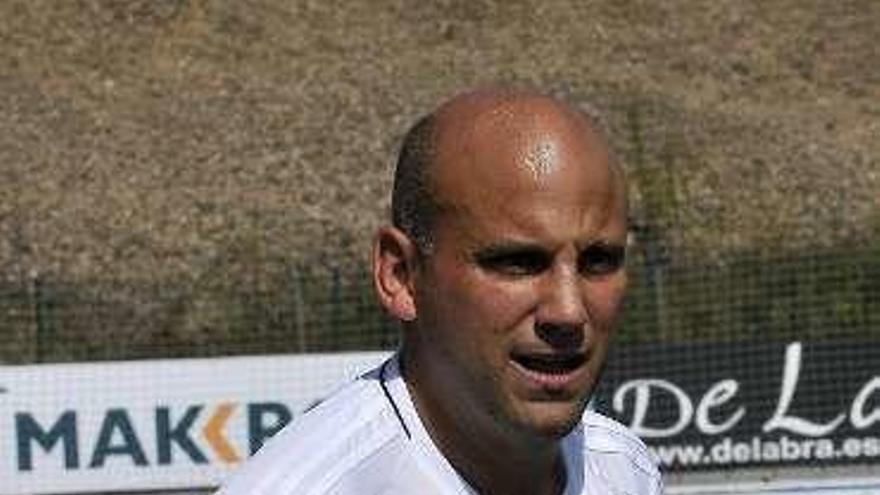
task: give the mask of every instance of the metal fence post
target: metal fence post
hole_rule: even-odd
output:
[[[306,352],[307,343],[307,339],[305,327],[305,308],[303,291],[304,271],[301,266],[299,269],[295,268],[291,269],[290,277],[291,277],[296,338],[298,352],[302,353]]]
[[[44,355],[44,341],[47,331],[46,310],[46,306],[44,298],[44,284],[43,279],[38,272],[33,271],[30,273],[33,308],[34,326],[33,345],[32,354],[34,363],[39,363],[43,361]]]
[[[341,297],[341,275],[339,265],[333,265],[332,270],[331,303],[332,312],[330,320],[331,326],[330,330],[331,340],[334,350],[338,350],[340,344],[343,340],[339,333],[341,326],[341,308],[342,304]]]

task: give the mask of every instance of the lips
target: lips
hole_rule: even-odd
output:
[[[511,357],[514,362],[527,371],[538,374],[557,375],[564,375],[569,374],[575,371],[586,361],[585,354],[579,353],[551,354],[539,353],[526,354],[514,353]]]

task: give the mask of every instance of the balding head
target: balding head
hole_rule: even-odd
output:
[[[406,134],[396,168],[392,201],[392,218],[394,226],[405,232],[423,251],[429,251],[433,242],[433,224],[436,216],[446,207],[452,205],[450,194],[459,194],[464,189],[480,188],[486,179],[514,179],[523,173],[538,181],[550,180],[561,163],[571,163],[560,159],[559,153],[566,149],[587,155],[603,155],[600,160],[580,159],[584,166],[593,166],[593,178],[607,176],[609,183],[615,183],[616,194],[623,190],[622,174],[612,156],[596,113],[590,109],[576,108],[555,98],[534,92],[493,89],[487,89],[460,94],[442,105],[434,112],[420,119]]]
[[[501,448],[518,442],[523,455],[532,456],[536,445],[544,446],[544,461],[552,461],[560,438],[570,432],[581,416],[601,372],[628,280],[625,267],[626,199],[624,183],[593,117],[557,99],[533,93],[490,90],[463,94],[449,101],[421,122],[408,134],[397,171],[393,202],[395,226],[380,228],[373,245],[373,282],[382,305],[404,324],[403,368],[418,409],[432,436],[452,455],[474,451],[472,441]],[[493,493],[510,493],[522,487],[504,485],[503,479],[475,479]]]

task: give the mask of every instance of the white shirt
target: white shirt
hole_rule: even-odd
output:
[[[296,419],[266,444],[216,495],[479,495],[458,474],[432,441],[417,414],[394,356],[381,366],[346,385],[310,411]],[[622,425],[591,411],[586,411],[579,425],[561,441],[568,479],[564,495],[653,495],[662,493],[662,483],[656,460],[641,441]]]

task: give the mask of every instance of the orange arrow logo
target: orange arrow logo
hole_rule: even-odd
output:
[[[239,462],[240,458],[226,437],[226,425],[235,408],[235,403],[223,403],[218,406],[216,411],[210,418],[205,425],[203,429],[203,433],[206,440],[217,454],[220,459],[227,463],[234,463]]]

